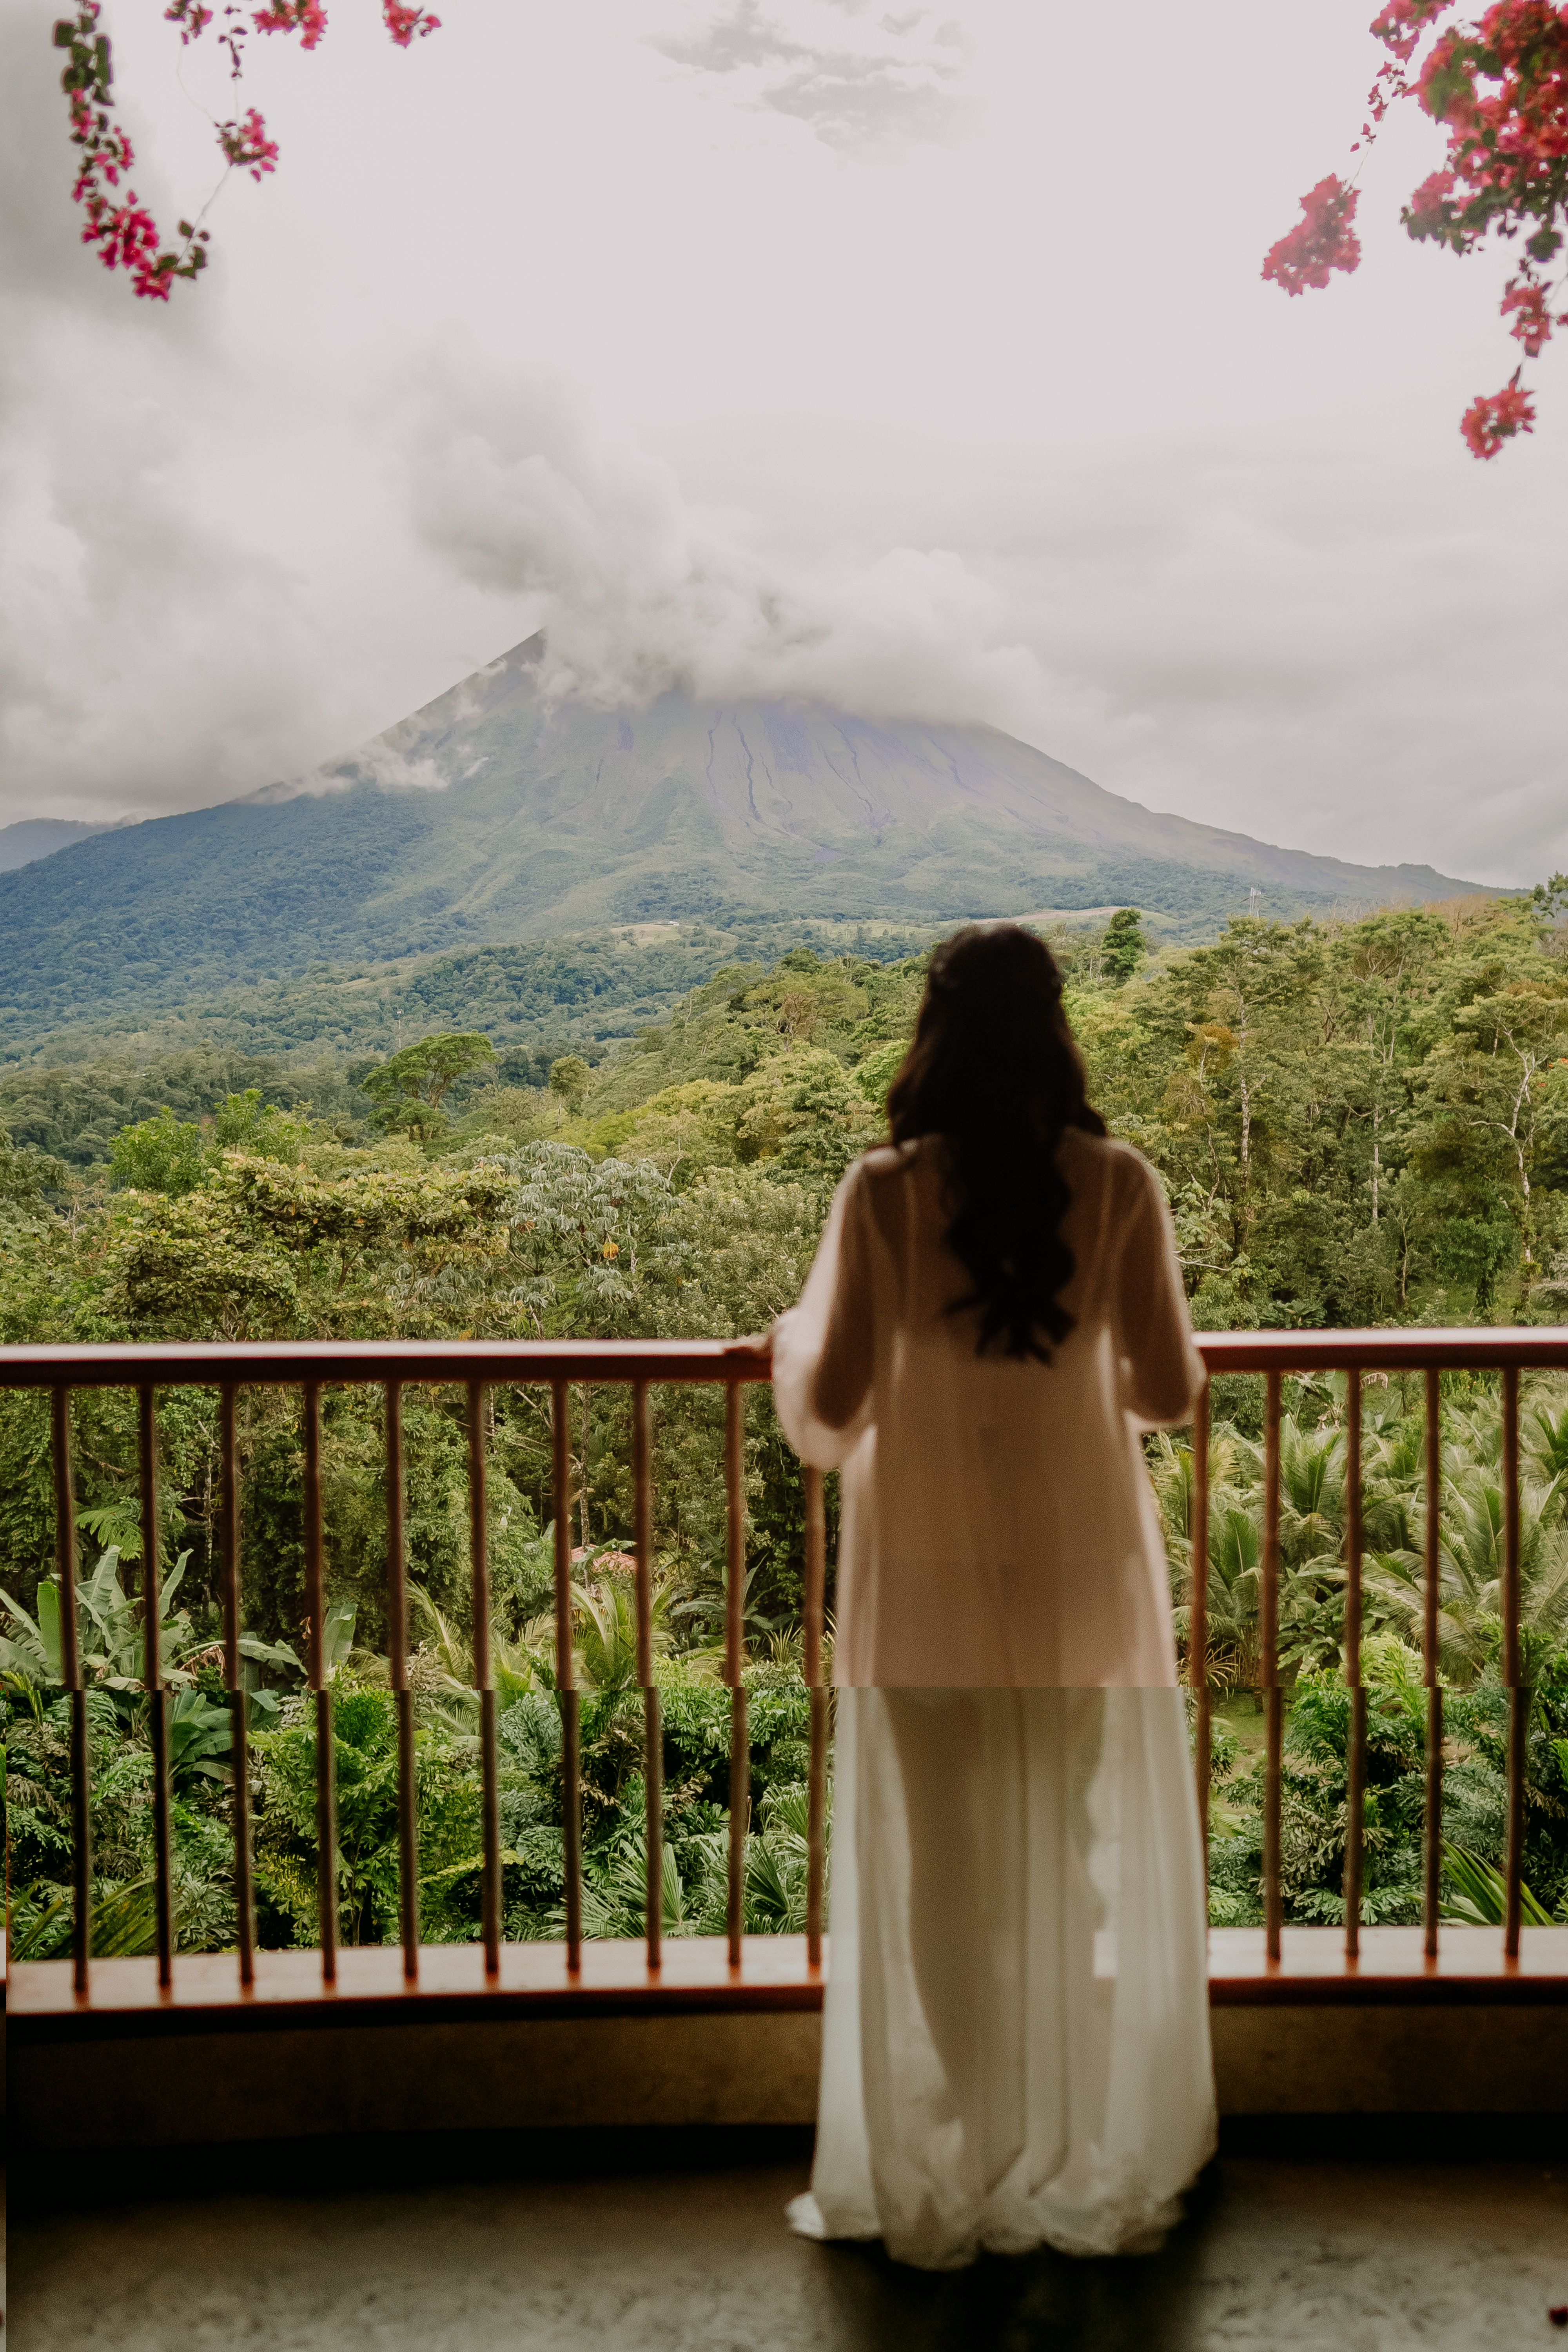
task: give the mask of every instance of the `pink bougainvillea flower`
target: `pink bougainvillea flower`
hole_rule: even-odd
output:
[[[130,140],[112,124],[110,42],[98,28],[101,0],[74,0],[75,15],[54,23],[51,42],[68,54],[60,85],[67,94],[70,140],[81,151],[72,196],[87,215],[81,240],[96,247],[104,268],[127,269],[135,295],[167,302],[175,278],[195,278],[206,265],[208,233],[200,222],[181,221],[177,250],[163,250],[155,222],[130,190],[123,203],[111,203],[106,190],[116,189],[134,161]],[[251,32],[299,34],[303,50],[316,48],[328,27],[323,0],[268,0],[247,10],[247,0],[225,0],[221,13],[205,0],[168,0],[163,14],[187,45],[216,25],[216,44],[227,54],[231,79],[241,78],[247,37]],[[214,124],[227,168],[247,171],[257,183],[276,170],[279,150],[253,107],[237,118]],[[440,19],[423,6],[382,0],[383,21],[395,44],[403,47],[439,28]]]
[[[1547,289],[1537,282],[1517,278],[1507,287],[1500,306],[1505,319],[1512,315],[1511,334],[1522,344],[1528,357],[1535,358],[1552,332],[1553,325],[1563,323],[1563,319],[1553,320],[1547,308]]]
[[[269,33],[299,30],[301,35],[301,47],[307,51],[314,48],[321,39],[327,26],[326,11],[318,0],[274,0],[274,5],[254,12],[252,20],[258,30]]]
[[[1401,213],[1410,236],[1468,256],[1491,237],[1523,246],[1500,305],[1511,336],[1534,358],[1568,313],[1552,314],[1552,278],[1568,236],[1568,0],[1495,0],[1472,19],[1456,17],[1458,0],[1384,0],[1370,29],[1387,53],[1373,82],[1357,151],[1373,140],[1394,100],[1410,97],[1447,135],[1446,163],[1415,188]],[[1262,272],[1290,295],[1327,284],[1332,269],[1352,270],[1361,256],[1351,225],[1356,195],[1331,175],[1303,200],[1303,218],[1267,256]],[[1502,394],[1473,401],[1461,422],[1464,440],[1479,457],[1490,457],[1510,438],[1533,428],[1534,406],[1516,375]]]
[[[1426,28],[1454,4],[1454,0],[1389,0],[1370,25],[1371,33],[1386,46],[1400,63],[1407,62]]]
[[[253,107],[243,119],[219,127],[219,144],[229,163],[236,167],[248,169],[257,182],[275,170],[279,150],[278,144],[266,137],[264,120]]]
[[[383,0],[383,12],[384,24],[395,44],[406,48],[416,37],[424,37],[440,26],[441,20],[422,7],[400,5],[400,0]]]
[[[1360,262],[1361,247],[1352,226],[1359,193],[1331,173],[1301,198],[1302,219],[1271,247],[1263,263],[1262,277],[1279,283],[1289,296],[1300,295],[1308,288],[1326,288],[1331,269],[1352,272]]]
[[[1493,396],[1479,396],[1465,413],[1460,428],[1465,441],[1476,457],[1488,459],[1496,455],[1505,441],[1521,432],[1532,433],[1536,412],[1529,394],[1513,383]]]
[[[1455,173],[1450,170],[1441,170],[1431,174],[1415,190],[1402,214],[1404,223],[1412,237],[1422,238],[1440,234],[1452,219],[1454,208],[1450,202],[1455,185]]]
[[[182,44],[187,45],[198,37],[213,20],[214,10],[199,5],[199,0],[172,0],[164,12],[165,18],[181,26]]]

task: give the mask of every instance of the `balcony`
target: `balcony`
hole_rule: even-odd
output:
[[[270,2310],[278,2343],[339,2341],[295,2315],[331,2313],[345,2341],[486,2344],[517,2325],[519,2294],[556,2315],[548,2342],[864,2344],[1057,2327],[1064,2343],[1356,2342],[1352,2314],[1387,2305],[1394,2344],[1535,2340],[1568,2292],[1561,2254],[1562,2119],[1568,2115],[1568,1927],[1530,1924],[1522,1873],[1529,1691],[1521,1627],[1520,1380],[1568,1366],[1568,1331],[1226,1333],[1200,1339],[1210,1371],[1262,1377],[1265,1485],[1258,1633],[1264,1755],[1262,1925],[1211,1930],[1211,1998],[1225,2153],[1191,2229],[1147,2265],[984,2264],[968,2281],[909,2281],[869,2254],[810,2248],[784,2236],[777,2209],[803,2179],[815,2100],[822,1990],[829,1705],[823,1681],[824,1512],[820,1478],[807,1477],[804,1662],[812,1696],[805,1934],[745,1934],[746,1807],[731,1810],[725,1936],[665,1937],[657,1901],[636,1944],[585,1936],[572,1614],[570,1400],[575,1383],[627,1388],[639,1683],[645,1695],[647,1884],[660,1885],[662,1729],[652,1660],[649,1391],[659,1382],[714,1382],[724,1394],[728,1567],[724,1645],[732,1760],[746,1758],[744,1389],[768,1370],[754,1351],[719,1343],[112,1348],[0,1351],[0,1384],[50,1391],[61,1671],[70,1706],[74,1891],[71,1957],[12,1967],[13,2196],[31,2207],[16,2293],[34,2343],[168,2344],[224,2309],[194,2341],[238,2342]],[[224,1658],[238,1760],[247,1739],[236,1399],[241,1386],[291,1386],[301,1393],[310,1707],[320,1732],[332,1722],[320,1436],[322,1386],[368,1381],[386,1389],[389,1675],[398,1722],[400,1939],[339,1948],[332,1739],[315,1742],[321,1871],[317,1949],[261,1950],[254,1937],[247,1772],[236,1771],[235,1949],[176,1951],[170,1840],[169,1691],[155,1639],[143,1661],[154,1835],[156,1949],[141,1958],[93,1956],[87,1681],[75,1597],[71,1391],[117,1386],[136,1391],[145,1622],[159,1624],[159,1390],[217,1391]],[[474,1669],[484,1795],[482,1932],[471,1944],[421,1945],[400,1418],[405,1384],[459,1385],[466,1399]],[[559,1941],[504,1941],[486,1503],[485,1390],[504,1383],[548,1389],[554,1433],[555,1575],[566,1881]],[[1343,1928],[1287,1925],[1281,1891],[1280,1424],[1283,1378],[1331,1370],[1346,1375],[1345,1677],[1351,1696]],[[1443,1692],[1437,1669],[1439,1378],[1458,1367],[1496,1372],[1500,1386],[1504,1541],[1500,1600],[1509,1706],[1507,1847],[1495,1929],[1440,1919]],[[1427,1809],[1421,1924],[1363,1925],[1361,1869],[1367,1729],[1362,1681],[1361,1382],[1391,1368],[1426,1377]],[[1210,1800],[1205,1575],[1194,1573],[1189,1636],[1199,1802]],[[1194,1562],[1207,1559],[1206,1401],[1194,1436]],[[91,2210],[151,2187],[174,2199],[130,2221]],[[452,2317],[453,2263],[475,2298]],[[1442,2153],[1441,2186],[1405,2161]],[[447,2305],[429,2303],[433,2262],[447,2280]]]

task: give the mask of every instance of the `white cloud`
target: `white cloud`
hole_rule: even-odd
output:
[[[675,686],[702,699],[750,695],[820,700],[874,712],[952,719],[1023,711],[1043,684],[1035,657],[1014,637],[1008,598],[949,551],[897,547],[854,569],[779,563],[756,551],[733,519],[691,508],[670,465],[600,419],[589,391],[553,373],[496,366],[453,334],[427,366],[413,426],[411,479],[416,522],[427,544],[469,583],[525,600],[548,635],[541,688],[549,698],[639,704]]]
[[[696,77],[704,91],[754,112],[772,112],[803,121],[826,146],[858,160],[888,161],[921,143],[946,147],[979,134],[985,113],[984,101],[963,85],[977,46],[960,21],[918,8],[900,17],[886,13],[868,24],[844,22],[867,16],[866,0],[827,0],[790,8],[788,21],[756,0],[723,0],[723,5],[698,9],[694,25],[687,33],[645,37],[658,54]]]

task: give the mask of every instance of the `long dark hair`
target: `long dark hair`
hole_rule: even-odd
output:
[[[1005,1355],[1050,1361],[1050,1342],[1060,1344],[1075,1326],[1058,1296],[1073,1276],[1075,1259],[1059,1229],[1071,1195],[1056,1158],[1068,1128],[1103,1137],[1106,1124],[1088,1102],[1083,1063],[1062,1006],[1062,979],[1055,960],[1040,939],[1015,925],[965,928],[933,951],[913,1042],[888,1096],[889,1124],[895,1143],[931,1134],[945,1138],[950,1151],[948,1244],[971,1275],[973,1289],[949,1310],[982,1309],[978,1354],[1004,1338]]]

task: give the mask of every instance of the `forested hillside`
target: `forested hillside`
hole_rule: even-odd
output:
[[[615,1040],[629,1038],[724,964],[773,961],[796,946],[888,961],[919,950],[939,935],[940,927],[744,916],[726,924],[650,924],[367,963],[313,962],[298,975],[218,987],[193,995],[187,986],[154,1001],[133,991],[59,1027],[43,1027],[29,1015],[0,1009],[0,1112],[17,1131],[16,1109],[44,1072],[112,1068],[144,1076],[146,1087],[184,1086],[189,1055],[208,1050],[270,1059],[268,1083],[295,1085],[319,1057],[379,1058],[433,1028],[483,1029],[499,1049],[544,1063],[571,1049],[596,1062]],[[67,1130],[33,1139],[69,1156]]]
[[[794,950],[773,963],[731,962],[595,1061],[571,1051],[520,1073],[481,1030],[415,1036],[372,1066],[326,1057],[284,1084],[216,1053],[157,1101],[142,1082],[95,1113],[98,1160],[69,1171],[27,1134],[0,1155],[0,1337],[734,1334],[762,1328],[798,1294],[837,1179],[883,1129],[882,1100],[919,1004],[923,962]],[[1568,1320],[1568,884],[1529,899],[1400,909],[1352,923],[1235,921],[1206,947],[1147,954],[1133,925],[1058,939],[1095,1100],[1163,1176],[1200,1325]],[[655,1406],[659,1633],[672,1811],[671,1933],[710,1923],[721,1900],[726,1730],[713,1667],[724,1556],[721,1400],[672,1389]],[[1345,1482],[1342,1382],[1287,1384],[1283,1623],[1291,1674],[1287,1875],[1292,1917],[1334,1917],[1342,1864],[1344,1695],[1338,1673]],[[523,1388],[493,1398],[492,1550],[504,1668],[509,1934],[559,1933],[561,1825],[552,1641],[548,1399]],[[1453,1916],[1489,1916],[1502,1833],[1504,1700],[1496,1665],[1501,1507],[1495,1383],[1458,1374],[1444,1381],[1443,1644],[1456,1752],[1445,1779]],[[257,1647],[258,1858],[266,1940],[307,1940],[313,1910],[309,1741],[300,1693],[301,1461],[297,1402],[252,1390],[243,1402],[246,1604]],[[468,1717],[462,1399],[412,1391],[405,1406],[410,1543],[417,1595],[426,1934],[477,1934],[477,1795]],[[1424,1527],[1418,1383],[1367,1392],[1368,1664],[1374,1685],[1368,1907],[1376,1918],[1416,1916],[1423,1723],[1416,1651]],[[623,1931],[637,1907],[641,1800],[625,1558],[630,1500],[626,1402],[607,1388],[583,1397],[574,1439],[592,1913],[601,1932]],[[372,1389],[327,1393],[323,1461],[343,1766],[369,1809],[343,1889],[345,1937],[396,1932],[383,1586],[382,1402]],[[58,1942],[65,1750],[46,1580],[54,1545],[44,1400],[0,1400],[0,1581],[8,1599],[18,1936],[27,1950]],[[183,1567],[164,1650],[184,1679],[175,1708],[182,1939],[194,1948],[226,1936],[226,1729],[215,1664],[215,1404],[197,1390],[164,1398],[163,1541]],[[147,1933],[145,1752],[133,1684],[134,1399],[107,1390],[77,1399],[85,1602],[93,1625],[102,1897],[130,1943]],[[797,1670],[802,1534],[799,1474],[762,1393],[750,1400],[748,1605],[757,1834],[747,1901],[754,1927],[799,1924],[805,1701]],[[1222,1704],[1214,1916],[1257,1916],[1258,1802],[1246,1687],[1256,1674],[1261,1473],[1257,1383],[1226,1380],[1215,1397],[1209,1675]],[[1532,1716],[1527,1878],[1542,1916],[1568,1904],[1568,1383],[1542,1376],[1525,1392],[1525,1620]],[[1183,1625],[1191,1561],[1192,1454],[1180,1437],[1152,1448]]]

